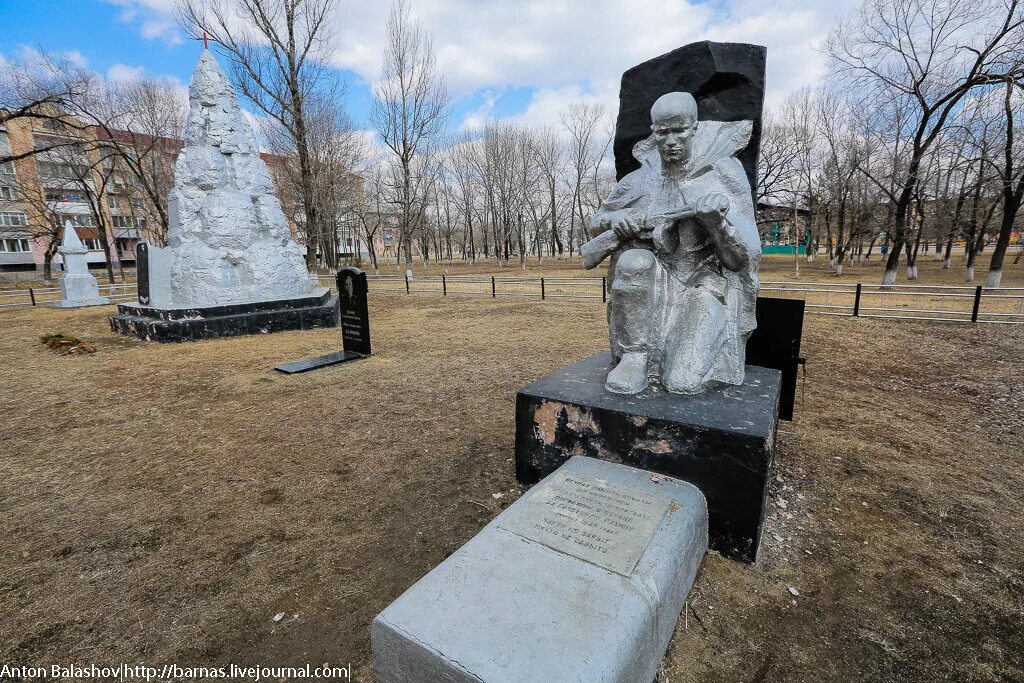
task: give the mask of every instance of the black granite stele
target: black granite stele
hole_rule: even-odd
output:
[[[181,342],[213,337],[224,337],[338,326],[339,317],[338,300],[329,289],[320,294],[297,298],[197,308],[157,308],[134,303],[118,304],[118,314],[109,318],[113,331],[147,340],[163,342]]]
[[[549,375],[519,391],[516,406],[516,476],[521,483],[532,485],[575,455],[584,455],[661,473],[693,483],[703,492],[708,502],[710,547],[729,558],[749,562],[756,560],[761,535],[770,471],[774,454],[782,374],[776,370],[747,365],[745,382],[739,386],[719,385],[699,395],[685,396],[649,390],[637,396],[614,394],[603,387],[611,360],[609,352],[603,352]]]
[[[699,120],[733,121],[749,120],[753,121],[753,132],[749,144],[736,155],[744,166],[752,189],[757,187],[757,161],[760,141],[765,81],[766,48],[759,45],[702,41],[684,46],[631,68],[622,75],[620,90],[620,102],[613,148],[618,180],[641,165],[631,154],[635,144],[651,135],[650,109],[657,98],[669,92],[682,91],[691,93],[697,101]]]
[[[275,370],[287,374],[294,374],[365,358],[371,354],[370,330],[368,308],[368,282],[366,274],[358,268],[348,267],[338,271],[336,278],[339,295],[340,318],[342,329],[343,351],[328,354],[309,359],[291,362],[276,366]]]

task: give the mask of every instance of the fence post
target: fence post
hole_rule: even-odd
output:
[[[405,286],[407,294],[411,293],[410,292],[410,289],[408,273],[405,276]]]
[[[973,306],[972,316],[971,321],[976,323],[978,320],[981,298],[982,294],[983,286],[979,285],[976,288]]]
[[[606,282],[607,276],[602,276],[602,302],[606,302],[607,298],[607,284]]]
[[[857,283],[856,287],[855,302],[854,301],[853,316],[855,317],[859,317],[859,312],[861,300],[862,287],[862,283]]]
[[[543,301],[546,297],[545,290],[545,278],[541,276],[541,288],[542,299]]]
[[[36,302],[33,289],[30,286],[29,291],[32,306],[36,306]]]
[[[495,277],[493,276],[491,277],[492,291],[492,298],[496,298],[496,288]]]
[[[446,277],[445,275],[442,276],[443,296],[447,296]]]

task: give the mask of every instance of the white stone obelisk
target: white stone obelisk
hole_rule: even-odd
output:
[[[110,304],[109,299],[100,297],[96,278],[89,273],[86,257],[88,252],[70,221],[66,221],[61,245],[58,250],[62,254],[65,272],[60,280],[62,299],[54,303],[55,308],[69,308]]]
[[[168,202],[169,223],[166,248],[151,247],[149,252],[151,305],[158,308],[197,308],[308,297],[314,293],[301,248],[294,241],[254,135],[235,94],[234,88],[210,51],[203,50],[189,87],[190,104],[185,144],[175,164],[175,183]]]

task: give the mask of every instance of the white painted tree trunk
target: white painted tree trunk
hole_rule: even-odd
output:
[[[943,270],[947,270],[950,269],[951,262],[951,258],[944,258],[943,263],[943,267],[942,265]]]
[[[939,261],[943,260],[943,256],[941,250],[937,249],[934,253],[933,258],[934,261]]]
[[[887,269],[883,276],[882,285],[887,286],[895,284],[898,272],[898,269]]]
[[[1001,286],[1002,269],[998,270],[990,270],[988,274],[987,280],[986,287],[995,289]]]
[[[413,280],[413,272],[411,268],[406,270],[406,276],[409,280]]]
[[[974,267],[972,266],[966,269],[966,273],[965,282],[974,282]]]
[[[844,264],[840,264],[835,265],[836,274],[837,276],[841,276],[843,274],[843,270]]]

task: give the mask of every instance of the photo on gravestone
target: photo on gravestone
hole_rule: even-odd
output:
[[[150,301],[149,270],[149,257],[148,244],[145,242],[139,242],[136,248],[137,288],[137,295],[139,304],[144,305],[148,305]]]
[[[347,267],[337,272],[337,286],[340,299],[343,346],[346,352],[368,356],[371,352],[370,333],[367,296],[368,290],[368,281],[365,272],[357,268]]]

